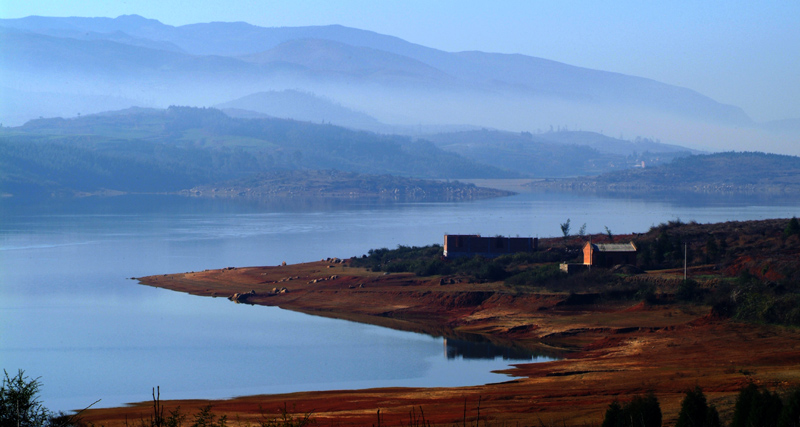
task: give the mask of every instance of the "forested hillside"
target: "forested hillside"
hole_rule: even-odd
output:
[[[443,133],[424,137],[444,150],[459,154],[470,159],[537,178],[550,178],[595,175],[615,170],[628,169],[641,164],[656,165],[671,161],[674,158],[691,155],[693,151],[689,149],[640,138],[634,141],[627,141],[602,135],[598,133],[560,130],[541,133],[520,132],[516,133],[483,129],[479,130]]]
[[[702,193],[717,193],[766,194],[783,195],[800,193],[800,157],[752,152],[727,152],[677,158],[670,163],[651,168],[630,169],[603,174],[595,177],[588,177],[532,183],[532,188],[584,191],[637,193],[667,192]]]
[[[234,119],[217,110],[170,106],[168,110],[136,109],[70,119],[41,119],[31,121],[20,127],[0,129],[0,189],[5,195],[28,196],[116,191],[129,192],[170,192],[273,170],[308,170],[333,169],[350,172],[436,178],[514,177],[512,173],[475,163],[456,154],[440,150],[431,143],[400,136],[385,136],[332,126],[277,119]]]

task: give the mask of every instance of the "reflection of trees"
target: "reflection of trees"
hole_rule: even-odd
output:
[[[531,360],[536,357],[542,356],[542,354],[526,349],[498,346],[486,340],[481,340],[480,337],[476,337],[473,341],[448,338],[444,338],[445,356],[449,359],[455,359],[460,357],[464,359],[494,359],[501,356],[503,360]]]
[[[469,359],[487,358],[488,356],[479,357],[472,354],[479,354],[480,350],[471,351],[466,348],[473,344],[478,348],[482,345],[495,349],[496,356],[503,356],[503,351],[508,351],[508,354],[525,354],[522,358],[508,357],[509,360],[530,360],[536,357],[544,357],[559,359],[564,357],[566,350],[550,346],[542,342],[525,340],[520,341],[509,338],[460,332],[439,324],[434,319],[416,319],[412,321],[389,317],[352,313],[330,312],[296,309],[292,308],[292,310],[312,315],[340,319],[389,328],[396,330],[425,334],[437,338],[442,336],[445,340],[445,353],[448,358],[463,357]],[[452,354],[448,348],[452,345],[455,350]],[[488,354],[485,350],[482,354]]]

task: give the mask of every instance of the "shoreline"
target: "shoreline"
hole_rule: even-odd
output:
[[[724,418],[730,414],[736,394],[749,380],[765,386],[787,388],[800,383],[800,332],[789,328],[738,323],[711,315],[707,306],[649,305],[635,301],[582,305],[563,305],[566,295],[550,293],[515,294],[500,283],[460,283],[441,286],[438,277],[417,277],[409,273],[385,273],[366,271],[335,259],[284,266],[232,268],[138,278],[141,284],[202,296],[228,297],[236,293],[247,294],[243,303],[272,306],[311,314],[436,335],[477,334],[499,345],[507,344],[559,355],[564,359],[546,362],[514,364],[504,372],[518,377],[507,381],[479,386],[451,388],[395,388],[335,391],[315,391],[273,395],[248,396],[216,401],[187,400],[162,402],[168,409],[180,406],[186,413],[211,403],[215,414],[227,414],[230,421],[255,423],[262,415],[261,408],[270,415],[286,404],[294,414],[312,413],[318,425],[377,425],[377,409],[384,425],[407,424],[411,410],[424,410],[427,420],[436,425],[461,424],[466,406],[468,420],[474,424],[479,401],[481,419],[496,423],[528,425],[555,422],[573,426],[601,422],[608,404],[653,390],[661,403],[665,425],[675,421],[684,390],[699,384]],[[108,426],[123,425],[126,419],[147,418],[153,402],[144,402],[129,407],[88,410],[84,420]],[[287,293],[272,292],[286,287]]]

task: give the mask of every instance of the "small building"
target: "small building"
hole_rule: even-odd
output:
[[[532,252],[537,250],[538,246],[538,238],[502,237],[504,236],[488,237],[482,237],[479,235],[446,235],[444,237],[444,250],[443,254],[446,258],[469,257],[479,255],[487,258],[491,258],[506,254],[522,252]]]
[[[623,244],[609,243],[595,243],[587,242],[583,249],[584,264],[590,266],[611,267],[615,265],[625,264],[636,265],[637,248],[633,242]]]

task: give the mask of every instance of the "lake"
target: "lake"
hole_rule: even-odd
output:
[[[160,386],[162,399],[215,398],[306,390],[345,389],[397,386],[460,386],[505,381],[510,377],[490,372],[520,361],[537,361],[535,356],[464,342],[295,313],[275,308],[233,304],[225,299],[204,298],[143,286],[127,278],[232,266],[274,265],[362,255],[372,248],[441,243],[444,233],[546,237],[561,235],[560,225],[569,218],[575,233],[585,222],[588,232],[641,233],[653,225],[672,220],[707,222],[800,216],[800,201],[778,201],[720,197],[637,199],[530,193],[498,199],[452,203],[380,203],[360,201],[318,201],[242,202],[160,196],[129,196],[48,201],[41,204],[18,204],[9,199],[0,200],[0,367],[14,375],[20,368],[43,382],[42,401],[51,410],[79,409],[101,398],[100,407],[149,400],[152,387]]]

